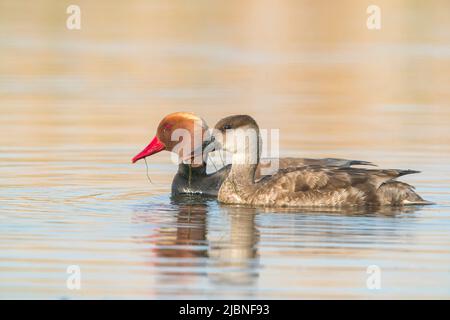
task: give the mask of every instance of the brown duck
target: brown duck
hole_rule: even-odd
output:
[[[190,134],[191,148],[196,151],[188,161],[180,162],[178,166],[178,171],[175,176],[172,183],[172,194],[200,194],[210,196],[217,196],[220,186],[227,176],[232,166],[230,165],[225,166],[211,174],[207,174],[207,166],[208,152],[198,147],[203,147],[210,142],[207,133],[208,127],[206,123],[203,119],[192,113],[186,112],[177,112],[168,115],[162,119],[158,126],[155,137],[151,140],[150,144],[132,159],[133,163],[164,150],[174,152],[179,140],[173,138],[174,132],[178,129],[186,129]],[[311,165],[349,167],[353,165],[373,165],[365,161],[328,158],[320,159],[298,158],[281,158],[279,161],[279,168],[283,168],[296,167],[304,165]],[[261,177],[261,167],[270,165],[270,159],[265,159],[262,163],[257,166],[255,173],[256,180]],[[195,143],[194,135],[200,135],[200,143]]]
[[[430,204],[413,191],[413,187],[403,182],[394,180],[401,176],[419,172],[411,170],[397,170],[367,169],[318,165],[310,165],[299,167],[280,169],[278,173],[258,180],[256,175],[260,154],[260,139],[258,126],[254,119],[247,115],[234,115],[221,120],[215,125],[214,142],[215,148],[222,148],[232,153],[232,166],[226,178],[221,185],[218,195],[218,200],[223,203],[271,207],[314,207],[371,206],[384,205],[399,206],[411,204]],[[254,139],[235,138],[237,132],[254,132]],[[235,141],[245,141],[239,148]]]

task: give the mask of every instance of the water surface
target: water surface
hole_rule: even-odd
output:
[[[208,1],[131,1],[121,4],[104,1],[78,1],[82,11],[82,30],[70,31],[65,28],[65,3],[58,1],[2,1],[0,8],[0,298],[61,299],[94,298],[136,298],[141,299],[196,298],[355,298],[450,298],[450,128],[450,47],[449,4],[444,1],[421,2],[378,1],[383,11],[383,28],[378,32],[365,28],[366,4],[360,2],[260,1],[215,3]],[[381,167],[422,170],[421,174],[404,177],[424,197],[437,205],[377,211],[273,210],[219,205],[216,200],[187,197],[170,198],[170,184],[176,169],[165,152],[148,159],[152,185],[146,180],[144,163],[131,164],[131,158],[150,140],[160,119],[172,111],[198,112],[211,125],[226,115],[243,112],[254,116],[262,128],[280,129],[281,156],[340,157],[373,161]],[[72,264],[81,267],[81,290],[68,290],[66,268]],[[381,290],[367,289],[367,266],[376,265],[381,269]]]

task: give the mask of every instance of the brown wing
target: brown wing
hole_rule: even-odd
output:
[[[386,169],[365,169],[346,167],[341,168],[318,166],[307,166],[305,167],[284,169],[280,171],[279,175],[288,174],[288,175],[293,174],[295,177],[295,189],[298,190],[307,189],[311,190],[316,189],[333,189],[360,186],[366,184],[370,184],[376,191],[383,183],[404,175],[416,173],[420,171],[408,170]]]
[[[321,158],[317,159],[307,158],[298,158],[288,157],[286,158],[279,158],[279,164],[280,168],[285,168],[298,166],[311,165],[323,166],[344,167],[349,167],[355,165],[360,165],[377,166],[372,163],[367,161],[355,160],[344,159],[334,158]]]
[[[349,204],[378,203],[377,189],[385,182],[406,174],[416,173],[418,171],[406,170],[386,170],[350,168],[342,168],[318,166],[303,166],[305,167],[283,169],[274,176],[262,179],[259,183],[261,195],[265,194],[266,198],[272,201],[282,203],[291,203],[318,205],[338,205],[342,203]]]
[[[269,158],[263,159],[261,161],[257,168],[256,175],[256,181],[263,176],[272,175],[278,172],[279,169],[295,168],[305,166],[313,166],[336,167],[350,167],[354,165],[358,165],[377,166],[370,162],[357,160],[353,160],[333,158],[322,158],[318,159],[306,158],[301,158],[287,157],[283,158],[278,158],[278,166],[271,167],[275,164],[273,159]]]

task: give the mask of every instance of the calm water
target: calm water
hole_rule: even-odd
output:
[[[70,31],[65,28],[65,4],[58,1],[0,1],[0,298],[41,298],[62,299],[93,298],[357,298],[450,298],[450,33],[448,1],[423,2],[377,1],[382,9],[382,30],[370,31],[365,27],[366,5],[360,1],[325,2],[273,1],[215,3],[208,1],[129,1],[119,4],[108,1],[77,1],[82,11],[82,30]],[[131,164],[131,158],[148,142],[161,118],[172,111],[195,111],[212,125],[221,117],[235,113],[247,113],[255,117],[262,128],[280,128],[281,156],[344,157],[372,161],[385,168],[412,168],[423,172],[402,179],[416,186],[419,193],[437,205],[376,212],[348,212],[288,210],[280,211],[224,206],[211,199],[170,197],[170,183],[176,169],[165,152],[149,159],[149,173],[153,183],[147,182],[144,163]],[[69,290],[66,285],[68,265],[78,265],[81,270],[81,290]],[[368,265],[381,267],[381,290],[369,290],[366,285]]]

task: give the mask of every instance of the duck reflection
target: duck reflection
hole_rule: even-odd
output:
[[[171,198],[170,213],[163,216],[170,221],[162,222],[158,222],[156,232],[152,234],[151,239],[152,252],[156,257],[154,264],[159,274],[165,282],[183,283],[190,282],[192,277],[204,275],[208,255],[207,226],[209,200],[203,198],[192,196],[179,196]]]
[[[152,264],[156,269],[164,283],[190,283],[199,276],[204,277],[217,284],[252,284],[258,275],[257,245],[259,237],[259,233],[255,223],[255,209],[232,207],[219,207],[216,200],[198,196],[188,195],[171,196],[171,208],[149,205],[134,216],[138,219],[159,227],[150,235],[145,237],[145,242],[149,243],[156,258]],[[166,211],[164,222],[160,220],[162,210]],[[157,215],[153,214],[155,210],[159,211]]]
[[[163,296],[203,294],[205,288],[221,287],[220,293],[239,293],[238,289],[251,290],[258,280],[260,273],[260,232],[271,233],[270,239],[265,239],[276,247],[281,246],[288,250],[281,252],[271,251],[270,255],[284,260],[286,254],[302,259],[315,259],[320,255],[331,258],[348,257],[353,255],[370,256],[370,243],[383,239],[396,242],[399,236],[395,231],[396,217],[406,217],[420,210],[417,206],[394,208],[334,209],[302,208],[270,209],[220,205],[216,200],[190,195],[184,195],[170,198],[170,206],[166,198],[162,199],[164,204],[148,205],[134,216],[141,222],[148,223],[151,232],[144,238],[151,249],[152,255],[149,264],[156,273],[157,294]],[[336,242],[352,244],[356,241],[361,248],[356,249],[351,246],[335,246]],[[374,223],[382,227],[371,228]],[[299,272],[295,274],[298,278],[302,277]]]
[[[209,235],[210,246],[209,253],[211,266],[209,276],[213,282],[218,283],[246,285],[253,284],[259,275],[259,262],[257,248],[259,240],[259,231],[255,223],[255,216],[256,210],[253,208],[222,206],[219,211],[224,214],[221,216],[226,219],[227,224],[227,228],[222,228],[216,232],[212,229]]]
[[[424,205],[413,205],[409,206],[378,206],[356,207],[315,207],[293,208],[283,207],[285,208],[261,208],[260,212],[277,214],[278,213],[311,214],[323,214],[327,215],[350,216],[361,216],[368,217],[372,216],[387,217],[398,217],[403,216],[406,214],[413,214],[418,212],[424,208]]]

